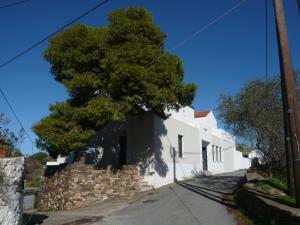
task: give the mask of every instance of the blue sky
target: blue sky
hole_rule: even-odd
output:
[[[245,4],[173,52],[183,60],[185,71],[185,82],[195,82],[198,86],[197,95],[194,101],[194,105],[197,110],[213,109],[217,107],[220,93],[231,94],[236,92],[249,80],[264,76],[265,66],[265,21],[264,0],[248,0]],[[55,81],[49,71],[50,65],[44,60],[42,55],[48,44],[44,43],[32,51],[0,70],[0,84],[24,125],[26,129],[34,139],[34,134],[31,130],[32,125],[48,114],[48,105],[67,98],[66,90],[63,86]],[[1,32],[0,55],[0,63],[5,61],[98,3],[100,1],[94,0],[32,0],[27,3],[8,8],[0,9]],[[96,27],[107,25],[107,12],[118,8],[132,6],[142,6],[152,12],[155,21],[167,35],[166,44],[166,50],[170,49],[175,45],[239,2],[241,0],[191,0],[187,1],[179,0],[166,1],[150,0],[112,0],[80,21],[81,23]],[[300,68],[300,14],[297,9],[297,0],[284,0],[292,56],[294,68]],[[268,0],[269,10],[269,75],[277,75],[279,71],[272,0]],[[15,131],[21,129],[2,98],[0,96],[0,108],[11,120],[9,127]],[[31,153],[31,142],[26,138],[20,147],[23,153]],[[8,0],[0,0],[0,6],[18,1]]]

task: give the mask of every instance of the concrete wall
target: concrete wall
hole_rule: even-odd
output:
[[[247,158],[244,158],[242,154],[242,152],[238,151],[234,151],[234,160],[235,170],[244,169],[248,169],[251,165],[251,159]]]
[[[132,119],[128,121],[126,130],[127,138],[127,163],[133,165],[139,165],[141,169],[142,174],[144,174],[146,169],[158,156],[154,154],[154,117],[151,113],[146,113],[143,117],[139,117]]]
[[[228,140],[224,140],[223,142],[223,146],[224,164],[224,171],[226,172],[230,172],[235,170],[234,158],[235,144],[234,142]]]
[[[101,165],[118,165],[120,160],[119,157],[120,145],[119,141],[121,136],[126,136],[126,129],[127,123],[123,122],[114,122],[109,124],[97,132],[96,136],[90,141],[90,146],[92,147],[104,149],[102,152],[100,157],[101,159],[98,163]]]
[[[22,224],[23,208],[23,195],[24,173],[24,157],[19,157],[17,158],[12,158],[0,159],[0,170],[2,177],[2,181],[0,185],[0,225],[18,225]]]
[[[107,164],[114,164],[118,163],[119,149],[120,151],[119,140],[120,136],[127,136],[127,156],[126,160],[128,164],[139,165],[141,169],[141,172],[147,182],[155,187],[158,187],[173,182],[175,175],[178,180],[184,179],[203,172],[202,157],[202,144],[204,143],[207,147],[207,157],[208,171],[214,174],[228,172],[249,167],[249,160],[244,159],[236,150],[234,138],[222,129],[218,129],[216,119],[211,111],[206,117],[200,118],[194,118],[194,109],[185,106],[178,111],[168,111],[171,115],[168,119],[164,120],[151,113],[145,113],[143,116],[131,119],[123,123],[115,123],[111,124],[100,131],[95,139],[96,147],[99,146],[103,147],[106,154],[101,161]],[[221,161],[213,160],[212,145],[221,148]],[[178,158],[178,135],[183,135],[183,158]],[[177,154],[174,163],[173,150]]]
[[[154,115],[154,149],[155,161],[149,166],[145,179],[148,183],[156,187],[168,184],[173,182],[175,175],[178,180],[186,179],[202,171],[201,145],[199,141],[199,133],[197,128],[183,122],[178,119],[170,118],[164,120]],[[178,157],[178,135],[183,135],[183,158]],[[175,152],[175,163],[174,160],[174,150]]]
[[[35,189],[30,189],[24,190],[23,207],[24,210],[33,209],[35,209],[37,205],[36,202],[37,204],[37,198],[39,190],[38,188],[33,188]]]

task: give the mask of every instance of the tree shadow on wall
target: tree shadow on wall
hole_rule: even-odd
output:
[[[126,122],[111,122],[111,123],[107,125],[97,132],[97,134],[92,139],[90,143],[92,144],[89,144],[95,148],[94,162],[97,169],[98,168],[105,168],[108,166],[112,166],[116,167],[120,166],[120,158],[119,160],[120,147],[119,140],[120,136],[125,136],[126,134]]]
[[[140,126],[138,131],[139,135],[139,141],[145,143],[142,148],[139,148],[138,151],[132,152],[129,161],[130,164],[136,164],[140,167],[142,176],[143,175],[147,174],[152,176],[155,172],[162,177],[166,177],[167,173],[169,169],[168,166],[163,157],[163,151],[167,151],[168,149],[163,147],[162,138],[167,135],[167,130],[163,122],[163,120],[152,114],[148,113],[144,117],[138,118],[144,126]],[[142,121],[146,119],[150,121],[147,127]],[[147,136],[147,131],[148,133],[150,128],[152,137]]]
[[[142,175],[148,174],[150,175],[156,172],[160,177],[165,177],[168,171],[168,166],[162,156],[162,151],[166,151],[163,146],[161,139],[162,138],[167,135],[167,131],[162,119],[159,119],[151,113],[145,113],[144,115],[124,122],[117,122],[109,124],[98,132],[96,136],[92,141],[94,147],[103,150],[99,157],[100,160],[96,163],[96,168],[102,168],[108,165],[119,166],[121,161],[120,158],[121,145],[120,147],[120,137],[125,136],[133,142],[127,146],[127,157],[126,164],[131,165],[138,165]],[[135,147],[131,148],[132,143]]]

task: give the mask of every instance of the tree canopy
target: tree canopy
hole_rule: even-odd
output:
[[[234,96],[222,95],[219,107],[220,116],[227,128],[231,131],[233,135],[237,136],[237,140],[241,143],[261,151],[270,160],[278,162],[285,163],[284,157],[285,159],[284,131],[282,105],[282,101],[280,83],[278,79],[275,78],[265,81],[259,79],[250,81],[237,93]]]
[[[7,125],[10,121],[9,118],[6,117],[4,113],[0,112],[0,148],[3,149],[9,150],[12,155],[19,155],[20,152],[18,148],[17,148],[19,144],[23,141],[23,137],[24,133],[23,129],[22,129],[16,134],[13,132],[8,128],[7,129]]]
[[[75,25],[52,38],[44,55],[46,60],[50,62],[52,73],[55,79],[66,87],[70,99],[50,106],[51,114],[35,124],[33,128],[38,137],[37,143],[39,147],[49,152],[50,155],[55,157],[59,154],[66,155],[72,151],[85,148],[89,139],[104,125],[112,121],[119,121],[148,112],[152,112],[167,119],[166,109],[173,109],[177,110],[182,106],[191,105],[197,87],[192,83],[183,83],[184,72],[182,62],[178,57],[167,52],[164,48],[164,43],[166,36],[154,22],[150,13],[143,8],[130,8],[113,11],[108,16],[108,26],[95,28],[84,25]]]

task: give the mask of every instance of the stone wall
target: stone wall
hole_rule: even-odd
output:
[[[79,207],[103,200],[110,199],[133,196],[137,193],[141,191],[141,180],[139,166],[125,166],[121,169],[116,170],[109,167],[106,169],[96,169],[92,166],[79,163],[76,163],[68,166],[64,170],[57,172],[53,176],[44,178],[42,184],[39,196],[39,202],[38,206],[40,210],[64,210]]]
[[[277,201],[269,195],[263,193],[254,189],[247,182],[236,194],[235,198],[237,202],[238,207],[242,209],[245,214],[256,224],[286,225],[300,225],[300,210]]]
[[[16,158],[12,158],[0,159],[0,177],[1,175],[0,182],[0,225],[19,225],[22,223],[23,207],[23,195],[24,173],[24,157],[20,157]]]

